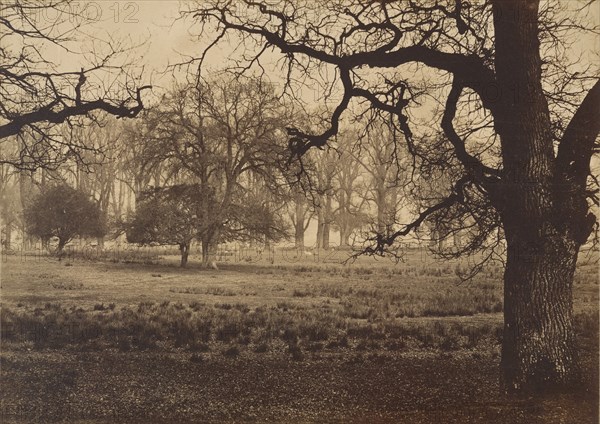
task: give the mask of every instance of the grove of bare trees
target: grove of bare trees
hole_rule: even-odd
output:
[[[151,103],[141,97],[149,88],[121,45],[103,41],[93,52],[74,52],[87,63],[79,69],[65,69],[44,54],[44,46],[53,45],[70,52],[80,27],[69,25],[68,0],[0,2],[0,191],[3,246],[10,247],[15,229],[20,229],[24,245],[29,236],[58,237],[61,250],[74,237],[118,238],[124,231],[131,243],[178,245],[184,267],[193,242],[199,243],[204,266],[211,262],[218,244],[234,241],[268,245],[287,240],[303,252],[309,227],[316,222],[316,248],[329,250],[333,232],[338,232],[340,246],[362,244],[360,254],[397,255],[401,238],[426,233],[434,242],[429,247],[443,258],[479,255],[471,276],[493,257],[504,261],[504,327],[501,363],[504,388],[512,392],[562,390],[575,383],[579,368],[573,317],[573,283],[578,254],[598,226],[593,207],[598,205],[598,185],[590,164],[598,150],[600,90],[599,72],[589,53],[575,48],[580,37],[597,36],[599,28],[590,11],[594,2],[519,0],[372,1],[336,0],[328,2],[206,0],[182,4],[182,17],[197,30],[200,53],[186,60],[185,76],[162,90]],[[39,228],[48,216],[22,212],[51,207],[40,201],[48,191],[57,198],[76,198],[97,221],[94,230]],[[237,55],[206,77],[209,55],[235,39]],[[61,10],[64,21],[46,24],[31,17],[43,7]],[[305,89],[315,95],[317,105],[307,105]],[[443,248],[452,239],[453,249]]]
[[[590,211],[597,187],[590,173],[590,159],[598,147],[600,86],[596,69],[569,51],[576,39],[599,29],[588,19],[592,3],[529,0],[368,2],[340,1],[326,2],[231,2],[217,0],[192,4],[186,12],[212,41],[209,50],[231,35],[257,47],[252,54],[246,50],[247,66],[266,61],[266,52],[278,51],[287,73],[287,94],[292,96],[296,81],[321,82],[326,71],[337,77],[324,82],[330,89],[323,95],[340,94],[325,129],[315,132],[299,121],[288,129],[292,157],[303,157],[309,150],[326,146],[339,131],[345,116],[356,106],[390,116],[399,135],[396,143],[410,153],[411,175],[426,175],[438,169],[446,174],[443,196],[423,202],[414,222],[376,233],[366,251],[381,254],[392,249],[396,240],[436,217],[444,216],[443,222],[467,216],[479,222],[470,247],[489,250],[498,247],[498,230],[507,244],[505,275],[504,332],[501,363],[505,388],[516,392],[569,386],[578,372],[572,305],[573,276],[579,250],[591,234],[596,218]],[[201,65],[206,53],[197,59]]]

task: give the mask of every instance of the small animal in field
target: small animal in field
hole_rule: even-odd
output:
[[[215,261],[211,261],[209,265],[209,267],[212,269],[217,270],[219,269]]]

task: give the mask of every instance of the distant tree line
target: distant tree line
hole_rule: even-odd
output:
[[[401,222],[402,212],[410,214],[411,206],[403,187],[402,152],[391,156],[393,129],[385,120],[372,119],[368,131],[360,132],[349,125],[336,136],[330,149],[310,151],[299,163],[287,163],[288,147],[287,122],[300,116],[308,122],[317,122],[318,110],[312,114],[298,111],[277,96],[272,85],[259,79],[216,76],[207,81],[197,78],[190,82],[176,84],[154,105],[141,112],[136,121],[120,121],[102,115],[98,126],[85,126],[73,130],[71,136],[90,149],[64,162],[58,169],[23,170],[10,172],[3,166],[2,192],[15,202],[3,204],[5,228],[3,237],[10,245],[11,228],[19,228],[29,236],[41,238],[46,246],[49,237],[58,237],[60,249],[74,237],[96,237],[101,248],[106,236],[114,238],[124,233],[127,242],[145,245],[176,245],[181,251],[181,266],[186,266],[193,242],[198,242],[204,266],[212,262],[217,244],[242,240],[262,247],[291,239],[299,251],[305,248],[305,234],[311,221],[317,225],[316,248],[329,249],[332,245],[351,246],[364,230],[390,231]],[[38,221],[47,223],[57,217],[39,215],[41,202],[52,192],[58,204],[64,204],[66,186],[93,202],[104,231],[78,231],[66,238],[39,229]],[[339,233],[339,240],[331,240],[332,231]]]

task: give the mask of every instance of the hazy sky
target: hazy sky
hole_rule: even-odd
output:
[[[100,44],[93,41],[94,36],[102,40],[112,40],[126,46],[136,46],[124,57],[120,57],[139,65],[144,65],[151,74],[164,71],[167,66],[180,60],[180,55],[176,52],[194,53],[195,47],[188,31],[189,25],[181,21],[173,24],[179,13],[179,2],[159,0],[147,1],[106,1],[74,2],[71,10],[79,12],[77,18],[64,18],[68,15],[59,16],[59,12],[48,10],[40,12],[37,18],[46,23],[67,19],[64,25],[72,25],[76,22],[82,24],[80,30],[71,46],[75,49],[88,51]],[[49,46],[47,52],[55,63],[59,63],[63,69],[77,69],[82,59],[60,48]]]
[[[159,74],[169,65],[185,60],[181,54],[198,56],[205,45],[205,40],[199,41],[190,32],[191,20],[174,21],[179,17],[180,2],[175,0],[119,1],[109,0],[101,1],[76,1],[71,5],[78,13],[83,32],[103,40],[111,39],[120,40],[129,45],[145,44],[129,53],[126,58],[137,65],[145,65],[146,78],[155,86],[168,85],[172,77]],[[52,59],[66,70],[78,69],[81,58],[70,55],[64,51],[51,47]],[[219,49],[215,49],[209,58],[213,68],[221,68],[237,42],[233,40],[232,44],[221,43]],[[582,37],[573,50],[587,50],[586,59],[597,61],[597,52],[594,58],[589,52],[600,50],[600,41],[598,37]],[[52,23],[60,19],[56,11],[44,11],[37,17],[45,22]],[[90,49],[90,37],[80,36],[76,42],[88,39],[75,48]],[[591,6],[596,22],[600,13],[600,2],[596,2],[596,7]],[[580,5],[582,1],[569,1],[569,4]],[[274,73],[273,78],[277,78],[282,73]]]
[[[91,40],[95,36],[102,40],[114,39],[119,40],[130,46],[141,45],[128,53],[126,59],[136,65],[145,66],[144,83],[150,82],[155,88],[156,93],[169,86],[172,78],[170,73],[163,74],[167,67],[186,59],[181,54],[199,57],[207,40],[198,41],[190,31],[191,22],[183,20],[175,21],[179,17],[180,1],[169,0],[123,1],[105,0],[103,1],[74,1],[73,6],[79,12],[80,22],[85,24],[81,30],[90,37],[82,36],[78,37],[75,44],[84,42],[78,47],[88,51],[93,44]],[[48,51],[49,57],[63,69],[76,70],[80,68],[80,58],[56,47],[50,47]],[[599,37],[589,36],[580,38],[574,50],[586,51],[584,59],[597,62],[600,49]],[[218,68],[226,65],[225,61],[237,43],[234,39],[229,45],[223,43],[209,56],[211,68]],[[48,11],[41,14],[38,19],[50,23],[61,20],[54,12]],[[593,12],[596,22],[600,14],[600,2],[596,2]],[[282,73],[274,73],[273,79],[281,78]],[[582,3],[576,0],[571,3],[575,5]]]

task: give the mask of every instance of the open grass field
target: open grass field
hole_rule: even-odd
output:
[[[598,423],[598,267],[589,256],[581,260],[575,281],[575,312],[584,369],[580,385],[570,395],[546,395],[518,400],[499,392],[499,358],[502,323],[502,267],[490,266],[472,281],[460,283],[455,271],[461,264],[424,261],[415,254],[402,264],[362,259],[353,265],[321,264],[311,260],[220,264],[220,270],[205,270],[193,265],[184,270],[176,267],[177,257],[166,257],[145,263],[73,259],[62,261],[46,257],[3,256],[1,267],[1,307],[0,403],[2,423],[68,422],[73,423],[133,423],[266,422],[289,423],[321,422],[358,423]]]

